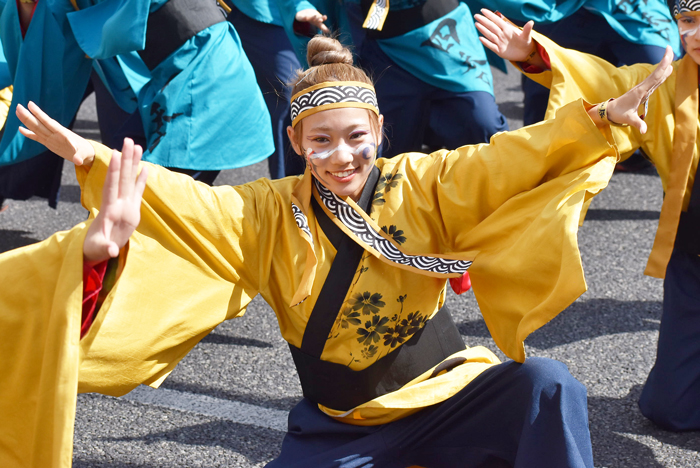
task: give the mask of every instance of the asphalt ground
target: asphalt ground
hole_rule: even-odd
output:
[[[588,387],[590,426],[596,467],[700,467],[700,432],[672,433],[657,428],[639,413],[636,403],[647,374],[653,364],[661,310],[662,282],[642,275],[657,224],[662,198],[661,182],[654,172],[640,174],[616,173],[607,189],[595,199],[587,220],[578,234],[589,291],[525,342],[529,355],[550,357],[566,363],[573,375]],[[255,298],[244,317],[221,325],[186,357],[158,391],[142,387],[121,399],[92,394],[79,395],[75,430],[74,467],[263,467],[280,449],[287,412],[302,395],[286,344],[280,337],[273,312],[260,298]],[[87,212],[79,204],[79,191],[72,168],[66,163],[59,209],[51,210],[43,200],[11,201],[8,210],[0,215],[0,252],[32,243],[84,220]],[[459,297],[449,292],[448,303],[467,345],[485,345],[502,356],[489,336],[471,292]],[[512,71],[507,75],[494,70],[497,99],[512,128],[522,126],[522,110],[519,73]],[[216,184],[238,184],[268,175],[265,162],[242,169],[222,172]],[[77,117],[76,129],[86,137],[99,138],[93,100],[88,98]]]

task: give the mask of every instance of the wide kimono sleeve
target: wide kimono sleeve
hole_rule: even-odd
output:
[[[105,300],[89,332],[80,340],[83,286],[83,240],[91,220],[36,244],[0,254],[0,379],[0,467],[70,467],[77,391],[92,391],[121,396],[143,382],[156,387],[197,342],[222,321],[240,315],[267,280],[271,263],[269,243],[275,231],[273,197],[268,183],[253,183],[239,187],[210,188],[189,178],[152,165],[142,207],[140,225],[121,254],[126,257],[121,275]],[[98,156],[91,170],[78,169],[78,177],[83,188],[83,202],[93,218],[101,201],[101,188],[111,152],[99,145]]]
[[[655,69],[655,65],[645,64],[617,67],[598,57],[571,49],[561,47],[541,34],[534,32],[532,37],[547,51],[552,68],[539,73],[524,73],[527,77],[550,89],[549,101],[545,118],[550,120],[558,109],[572,101],[582,98],[588,102],[597,103],[613,98],[617,98],[642,81]],[[611,127],[617,145],[623,159],[629,156],[642,145],[643,137],[638,130],[632,127]],[[654,117],[657,112],[658,105],[667,106],[666,102],[659,103],[658,101],[668,101],[667,97],[658,97],[668,92],[675,80],[670,79],[651,97],[649,113]]]
[[[70,231],[59,233],[42,242],[0,254],[0,402],[0,465],[4,468],[37,467],[71,467],[74,414],[75,416],[82,292],[82,248],[86,227],[84,222]]]
[[[267,247],[274,229],[274,220],[264,222],[260,219],[275,210],[265,204],[270,200],[268,184],[253,183],[237,187],[211,187],[154,165],[149,165],[149,178],[142,205],[140,225],[129,241],[127,258],[119,279],[105,300],[93,325],[81,342],[81,354],[79,391],[122,395],[142,383],[157,387],[194,345],[222,321],[243,314],[247,305],[267,281],[271,263]],[[98,156],[89,172],[79,169],[78,178],[82,188],[82,204],[94,215],[101,201],[101,189],[109,159],[110,151],[96,144]]]
[[[441,226],[439,233],[445,256],[456,257],[459,252],[478,252],[469,270],[474,292],[487,325],[496,343],[510,358],[521,361],[525,358],[523,342],[527,336],[563,310],[587,289],[576,239],[578,223],[584,203],[606,186],[618,157],[609,129],[598,129],[587,115],[584,103],[580,100],[560,109],[553,120],[493,136],[489,144],[465,147],[432,155],[436,162],[416,160],[410,179],[421,179],[427,205],[434,205],[431,214]],[[436,181],[434,189],[425,190],[432,181]]]

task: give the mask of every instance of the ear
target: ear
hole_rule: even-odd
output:
[[[293,130],[292,126],[288,126],[286,130],[287,130],[287,132],[288,138],[293,148],[297,155],[304,156],[302,153],[301,149],[295,138],[294,128]]]
[[[380,114],[379,116],[378,114],[379,133],[378,137],[377,148],[381,145],[383,136],[383,128],[384,118],[383,114]]]

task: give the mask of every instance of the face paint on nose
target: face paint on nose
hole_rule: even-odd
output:
[[[307,149],[307,156],[311,159],[325,159],[329,157],[334,153],[340,150],[344,150],[354,155],[360,155],[365,159],[370,159],[376,152],[376,145],[373,143],[366,143],[354,148],[346,144],[342,144],[332,149],[321,152],[316,152],[312,149]]]

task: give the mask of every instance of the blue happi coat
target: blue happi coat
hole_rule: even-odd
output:
[[[682,51],[676,24],[670,13],[666,0],[491,0],[463,0],[476,12],[483,8],[499,11],[511,20],[524,21],[532,20],[536,23],[550,23],[558,21],[572,14],[582,7],[593,13],[603,17],[620,36],[633,43],[663,47],[671,45],[676,56],[680,56]]]
[[[242,167],[265,159],[274,151],[270,119],[252,69],[242,50],[238,36],[230,23],[223,21],[205,29],[194,36],[152,70],[147,68],[136,52],[145,48],[148,15],[164,5],[168,0],[76,0],[77,11],[70,0],[39,0],[34,15],[23,39],[15,1],[0,1],[3,8],[0,18],[0,35],[14,89],[13,104],[34,101],[62,125],[68,125],[76,114],[93,68],[102,79],[117,103],[127,112],[140,111],[148,144],[143,159],[163,166],[203,170],[216,170]],[[44,150],[42,146],[24,138],[18,131],[19,120],[11,112],[0,145],[0,166],[32,158]]]

